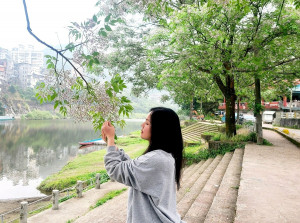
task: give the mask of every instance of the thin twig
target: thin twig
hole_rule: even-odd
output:
[[[285,0],[283,0],[281,6],[280,10],[277,21],[277,25],[278,25],[281,15],[284,3],[285,3]]]
[[[82,79],[86,84],[88,92],[90,92],[90,86],[81,73],[73,64],[64,54],[56,49],[50,45],[44,42],[35,35],[32,31],[31,26],[30,28],[30,23],[28,13],[26,4],[26,0],[23,0],[23,3],[26,17],[27,23],[27,29],[28,31],[36,40],[49,48],[54,51],[66,60],[74,69],[80,76]]]
[[[85,41],[85,42],[80,43],[71,47],[69,47],[65,49],[60,50],[59,52],[63,52],[68,50],[72,48],[76,48],[76,47],[84,44],[88,42],[89,41]]]

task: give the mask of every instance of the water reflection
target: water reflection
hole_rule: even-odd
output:
[[[78,142],[93,139],[99,137],[99,133],[95,133],[90,123],[80,124],[76,124],[69,120],[33,121],[23,120],[10,121],[0,122],[0,200],[14,198],[38,196],[42,195],[36,188],[42,180],[51,174],[59,171],[69,160],[74,158],[78,153],[83,154],[104,148],[101,146],[93,146],[79,149]],[[117,129],[117,135],[125,135],[140,128],[141,120],[134,122],[128,122],[125,130]]]

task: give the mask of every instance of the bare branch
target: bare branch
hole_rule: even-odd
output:
[[[49,48],[54,51],[66,60],[74,69],[80,76],[85,83],[86,83],[87,89],[90,93],[90,87],[88,83],[85,79],[81,73],[73,64],[64,54],[56,49],[50,45],[44,42],[35,35],[32,31],[31,26],[30,28],[30,23],[28,13],[26,4],[26,0],[23,0],[24,9],[26,17],[27,23],[27,29],[28,31],[36,40]]]

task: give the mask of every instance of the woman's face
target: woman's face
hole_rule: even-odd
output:
[[[141,133],[141,138],[146,140],[150,141],[151,135],[151,126],[150,122],[151,114],[150,112],[147,116],[146,120],[142,123],[141,128],[142,126]]]

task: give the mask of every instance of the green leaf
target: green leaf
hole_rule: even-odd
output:
[[[108,31],[112,31],[111,27],[107,25],[105,25],[105,29]]]
[[[51,95],[51,101],[53,101],[57,96],[56,91],[55,93]]]
[[[60,101],[58,100],[56,100],[54,106],[54,108],[55,110],[60,103]]]
[[[96,22],[97,22],[97,16],[95,14],[93,17],[93,21]]]
[[[105,22],[109,22],[111,16],[111,12],[105,19]]]
[[[54,68],[54,67],[53,63],[49,63],[51,64],[48,64],[47,69],[49,69]]]
[[[106,37],[107,37],[107,33],[104,31],[102,30],[98,32],[98,34],[103,36]]]
[[[116,93],[119,93],[119,89],[117,85],[113,85],[113,88]]]
[[[106,90],[106,92],[111,99],[113,96],[112,92],[110,91],[112,90]]]
[[[96,51],[91,54],[95,57],[99,55],[99,52],[96,52]]]
[[[92,67],[94,62],[93,60],[90,60],[88,64],[89,67]]]

